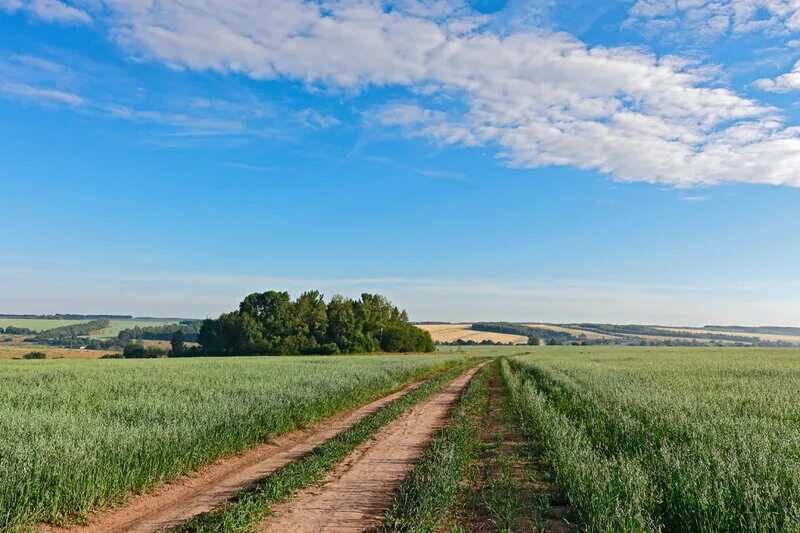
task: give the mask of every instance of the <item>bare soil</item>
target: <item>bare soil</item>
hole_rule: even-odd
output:
[[[289,432],[239,455],[222,459],[200,471],[148,493],[133,497],[124,505],[93,515],[86,525],[63,528],[42,525],[40,531],[48,533],[100,533],[133,532],[149,533],[173,527],[197,515],[211,510],[262,478],[291,462],[299,459],[316,447],[324,443],[363,418],[419,386],[422,382],[415,382],[394,393],[356,409],[324,420],[305,429]]]
[[[435,433],[443,427],[450,411],[471,379],[480,367],[475,367],[452,382],[441,392],[411,409],[400,418],[384,427],[371,439],[360,446],[328,475],[321,484],[302,491],[293,499],[275,507],[271,515],[257,527],[260,532],[360,532],[373,530],[379,526],[394,500],[395,493],[399,485],[421,456]]]

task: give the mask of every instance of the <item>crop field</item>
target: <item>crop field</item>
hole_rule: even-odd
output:
[[[624,348],[543,349],[534,354],[503,361],[503,371],[528,436],[538,443],[586,531],[800,531],[800,379],[800,354],[797,350]]]
[[[280,434],[387,393],[409,381],[463,359],[458,355],[414,356],[171,359],[140,361],[0,361],[0,530],[4,531],[43,522],[56,523],[80,521],[90,510],[115,504],[128,495],[197,469],[223,455],[239,452],[264,441],[265,437]]]
[[[29,329],[36,332],[41,332],[59,327],[86,323],[91,319],[75,320],[11,318],[0,318],[0,329],[11,326]],[[93,337],[102,338],[116,337],[120,331],[136,327],[160,326],[178,323],[178,319],[111,319],[109,327],[97,332]]]
[[[486,340],[503,343],[527,344],[528,338],[524,336],[511,334],[488,332],[472,330],[470,324],[417,324],[420,328],[430,332],[434,342],[453,342],[459,340],[480,342]]]
[[[0,531],[22,531],[48,523],[52,530],[88,520],[88,531],[128,530],[136,522],[138,530],[161,530],[164,523],[180,532],[284,530],[290,523],[309,533],[327,524],[351,525],[356,515],[363,530],[398,531],[780,532],[800,529],[800,349],[577,346],[471,346],[441,348],[436,355],[249,357],[136,360],[0,361]],[[237,491],[207,505],[197,502],[237,479]]]

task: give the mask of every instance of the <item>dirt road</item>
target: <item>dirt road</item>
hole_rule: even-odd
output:
[[[430,399],[412,408],[400,418],[384,427],[371,439],[360,446],[329,475],[321,485],[304,490],[291,500],[275,507],[271,516],[257,527],[260,532],[361,532],[376,528],[393,502],[396,489],[423,453],[426,445],[446,422],[448,414],[473,376],[478,371],[477,367],[468,371]]]
[[[418,387],[421,382],[417,382],[387,396],[352,411],[321,421],[304,430],[294,431],[276,438],[272,442],[261,445],[238,456],[223,459],[197,473],[165,486],[153,492],[133,498],[124,506],[108,510],[92,517],[87,525],[68,528],[42,527],[40,531],[50,533],[114,533],[118,532],[149,533],[177,525],[199,514],[210,510],[279,468],[299,458],[366,416]]]

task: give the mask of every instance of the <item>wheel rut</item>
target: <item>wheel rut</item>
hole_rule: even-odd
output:
[[[88,524],[68,527],[42,526],[37,529],[43,533],[149,533],[174,527],[199,514],[209,511],[278,469],[302,457],[316,447],[328,441],[363,418],[408,393],[422,384],[423,380],[412,383],[393,393],[351,411],[334,416],[313,424],[307,429],[289,432],[239,455],[222,459],[195,473],[147,493],[133,497],[124,505],[100,512],[90,517]]]
[[[359,532],[373,530],[379,526],[386,512],[393,502],[395,493],[401,482],[424,452],[426,446],[437,432],[447,422],[448,414],[469,382],[482,365],[470,369],[452,382],[442,391],[411,409],[398,419],[384,427],[369,440],[360,446],[329,474],[320,485],[303,490],[291,500],[275,506],[271,515],[257,526],[257,531],[302,533],[321,532]]]

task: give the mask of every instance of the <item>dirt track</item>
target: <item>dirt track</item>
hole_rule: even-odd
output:
[[[327,476],[322,485],[304,490],[291,500],[275,507],[271,516],[257,527],[260,532],[361,532],[376,528],[393,502],[396,489],[423,453],[426,445],[447,420],[448,413],[478,369],[477,367],[464,374],[430,399],[412,408],[400,418],[383,428],[371,439],[360,446]]]
[[[232,497],[238,492],[283,466],[299,458],[364,417],[419,386],[419,382],[407,386],[396,392],[352,411],[321,421],[304,430],[294,431],[276,438],[270,443],[261,445],[238,456],[223,459],[197,473],[165,486],[153,492],[132,498],[126,505],[97,514],[91,518],[87,525],[68,528],[44,527],[39,529],[44,532],[95,533],[136,532],[149,533],[177,525],[200,513],[208,511]]]

